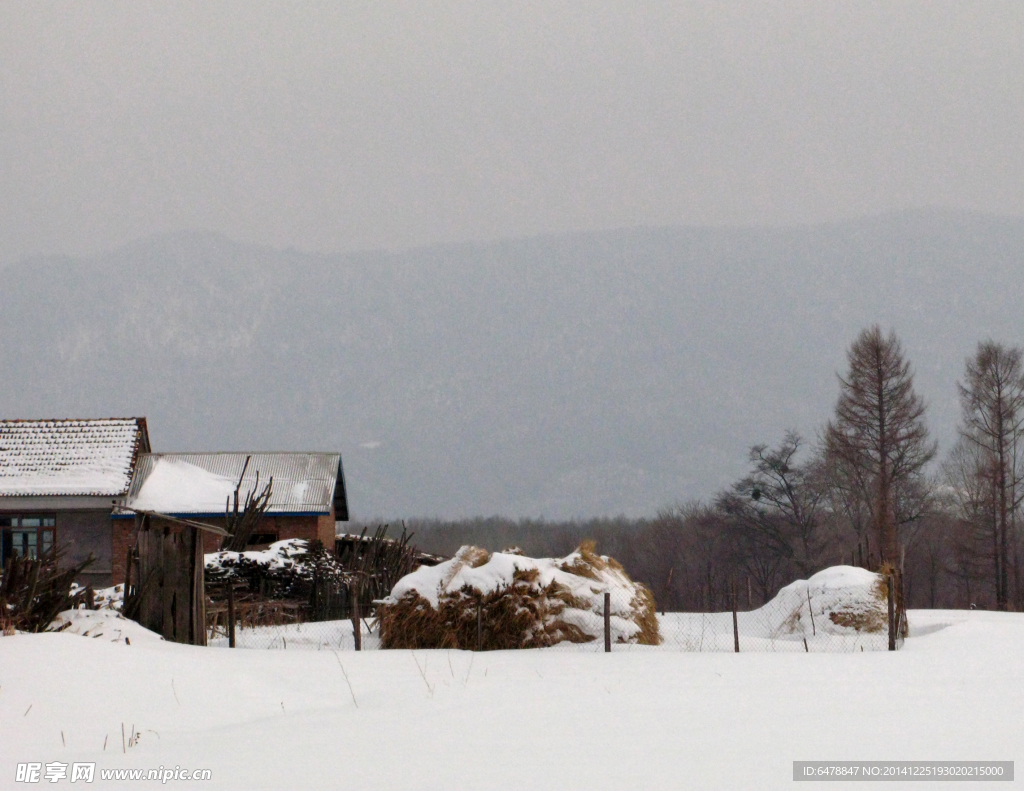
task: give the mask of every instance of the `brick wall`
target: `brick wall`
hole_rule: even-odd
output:
[[[90,554],[95,560],[84,570],[77,580],[82,584],[88,584],[98,588],[111,585],[112,571],[111,542],[111,516],[109,510],[57,510],[56,515],[56,527],[55,538],[62,555],[60,559],[61,568],[71,566],[85,560]]]
[[[275,535],[275,541],[295,538],[309,540],[321,539],[328,547],[333,546],[334,526],[333,514],[319,516],[315,515],[295,516],[267,516],[261,521],[258,532]],[[207,532],[204,538],[204,552],[209,553],[220,551],[221,537]],[[222,517],[200,520],[224,528],[225,521]],[[266,544],[259,544],[257,548],[264,548]]]
[[[112,519],[112,584],[117,585],[125,582],[127,557],[128,550],[134,546],[136,537],[136,525],[134,517],[125,519]]]
[[[334,548],[335,521],[333,511],[329,514],[301,516],[269,516],[264,518],[259,527],[259,532],[276,535],[274,540],[299,539],[314,540],[319,539],[327,548]],[[121,584],[125,581],[127,550],[135,545],[136,531],[134,519],[114,519],[113,523],[112,536],[112,554],[111,561],[113,582],[108,584]],[[222,536],[211,533],[204,533],[204,552],[208,554],[220,551]],[[223,517],[196,519],[206,524],[224,527],[225,521]],[[254,548],[263,548],[267,545],[261,544]]]

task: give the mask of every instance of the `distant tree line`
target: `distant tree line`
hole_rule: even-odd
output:
[[[791,581],[838,563],[902,570],[907,607],[977,607],[1023,610],[1021,506],[1024,494],[1024,372],[1021,349],[989,340],[979,343],[958,384],[962,413],[956,444],[938,465],[930,465],[938,452],[925,424],[926,405],[914,389],[912,369],[895,334],[874,326],[862,331],[849,349],[833,418],[809,441],[796,431],[788,431],[777,445],[758,444],[749,449],[749,473],[709,500],[683,503],[644,519],[606,518],[565,522],[480,518],[455,521],[415,520],[407,523],[417,545],[425,551],[449,555],[466,543],[494,550],[515,546],[532,556],[567,555],[582,539],[595,538],[600,552],[617,558],[632,576],[652,588],[659,608],[667,610],[725,610],[736,591],[741,605],[758,606]]]

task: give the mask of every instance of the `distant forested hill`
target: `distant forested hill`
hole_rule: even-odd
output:
[[[786,229],[659,228],[576,234],[388,253],[326,256],[248,246],[208,234],[186,233],[147,239],[97,258],[34,258],[0,268],[0,416],[13,417],[145,415],[156,450],[339,449],[344,457],[353,513],[359,517],[491,515],[559,517],[650,513],[673,500],[709,495],[742,473],[749,444],[777,441],[788,426],[812,436],[833,406],[847,345],[862,326],[875,321],[896,328],[918,373],[918,386],[929,402],[929,423],[947,449],[958,417],[955,384],[966,356],[983,336],[1024,344],[1024,221],[961,213],[921,212]]]

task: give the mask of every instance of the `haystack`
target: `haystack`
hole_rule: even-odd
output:
[[[610,623],[613,642],[655,645],[661,642],[653,597],[647,588],[630,580],[621,566],[611,558],[595,554],[593,542],[586,542],[568,557],[557,559],[534,559],[510,552],[490,553],[478,547],[463,546],[453,559],[432,567],[422,567],[401,579],[377,608],[382,648],[478,648],[478,611],[481,619],[480,646],[486,650],[547,647],[563,641],[582,643],[603,638],[604,593],[610,593]]]
[[[785,587],[760,610],[771,623],[771,635],[778,637],[823,634],[847,635],[855,633],[884,633],[888,628],[887,582],[885,576],[864,569],[850,566],[834,566],[817,573],[806,580],[798,580]]]

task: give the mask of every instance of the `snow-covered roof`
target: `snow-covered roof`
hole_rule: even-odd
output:
[[[0,420],[0,496],[116,496],[124,494],[129,489],[139,452],[149,450],[149,441],[145,418],[111,418],[107,419]]]
[[[273,478],[268,514],[328,514],[334,505],[337,519],[348,519],[340,454],[287,452],[259,453],[227,453],[182,453],[144,454],[140,456],[136,474],[124,503],[129,508],[180,516],[219,516],[225,513],[227,502],[239,485],[240,510],[247,495],[258,486],[260,490]]]

